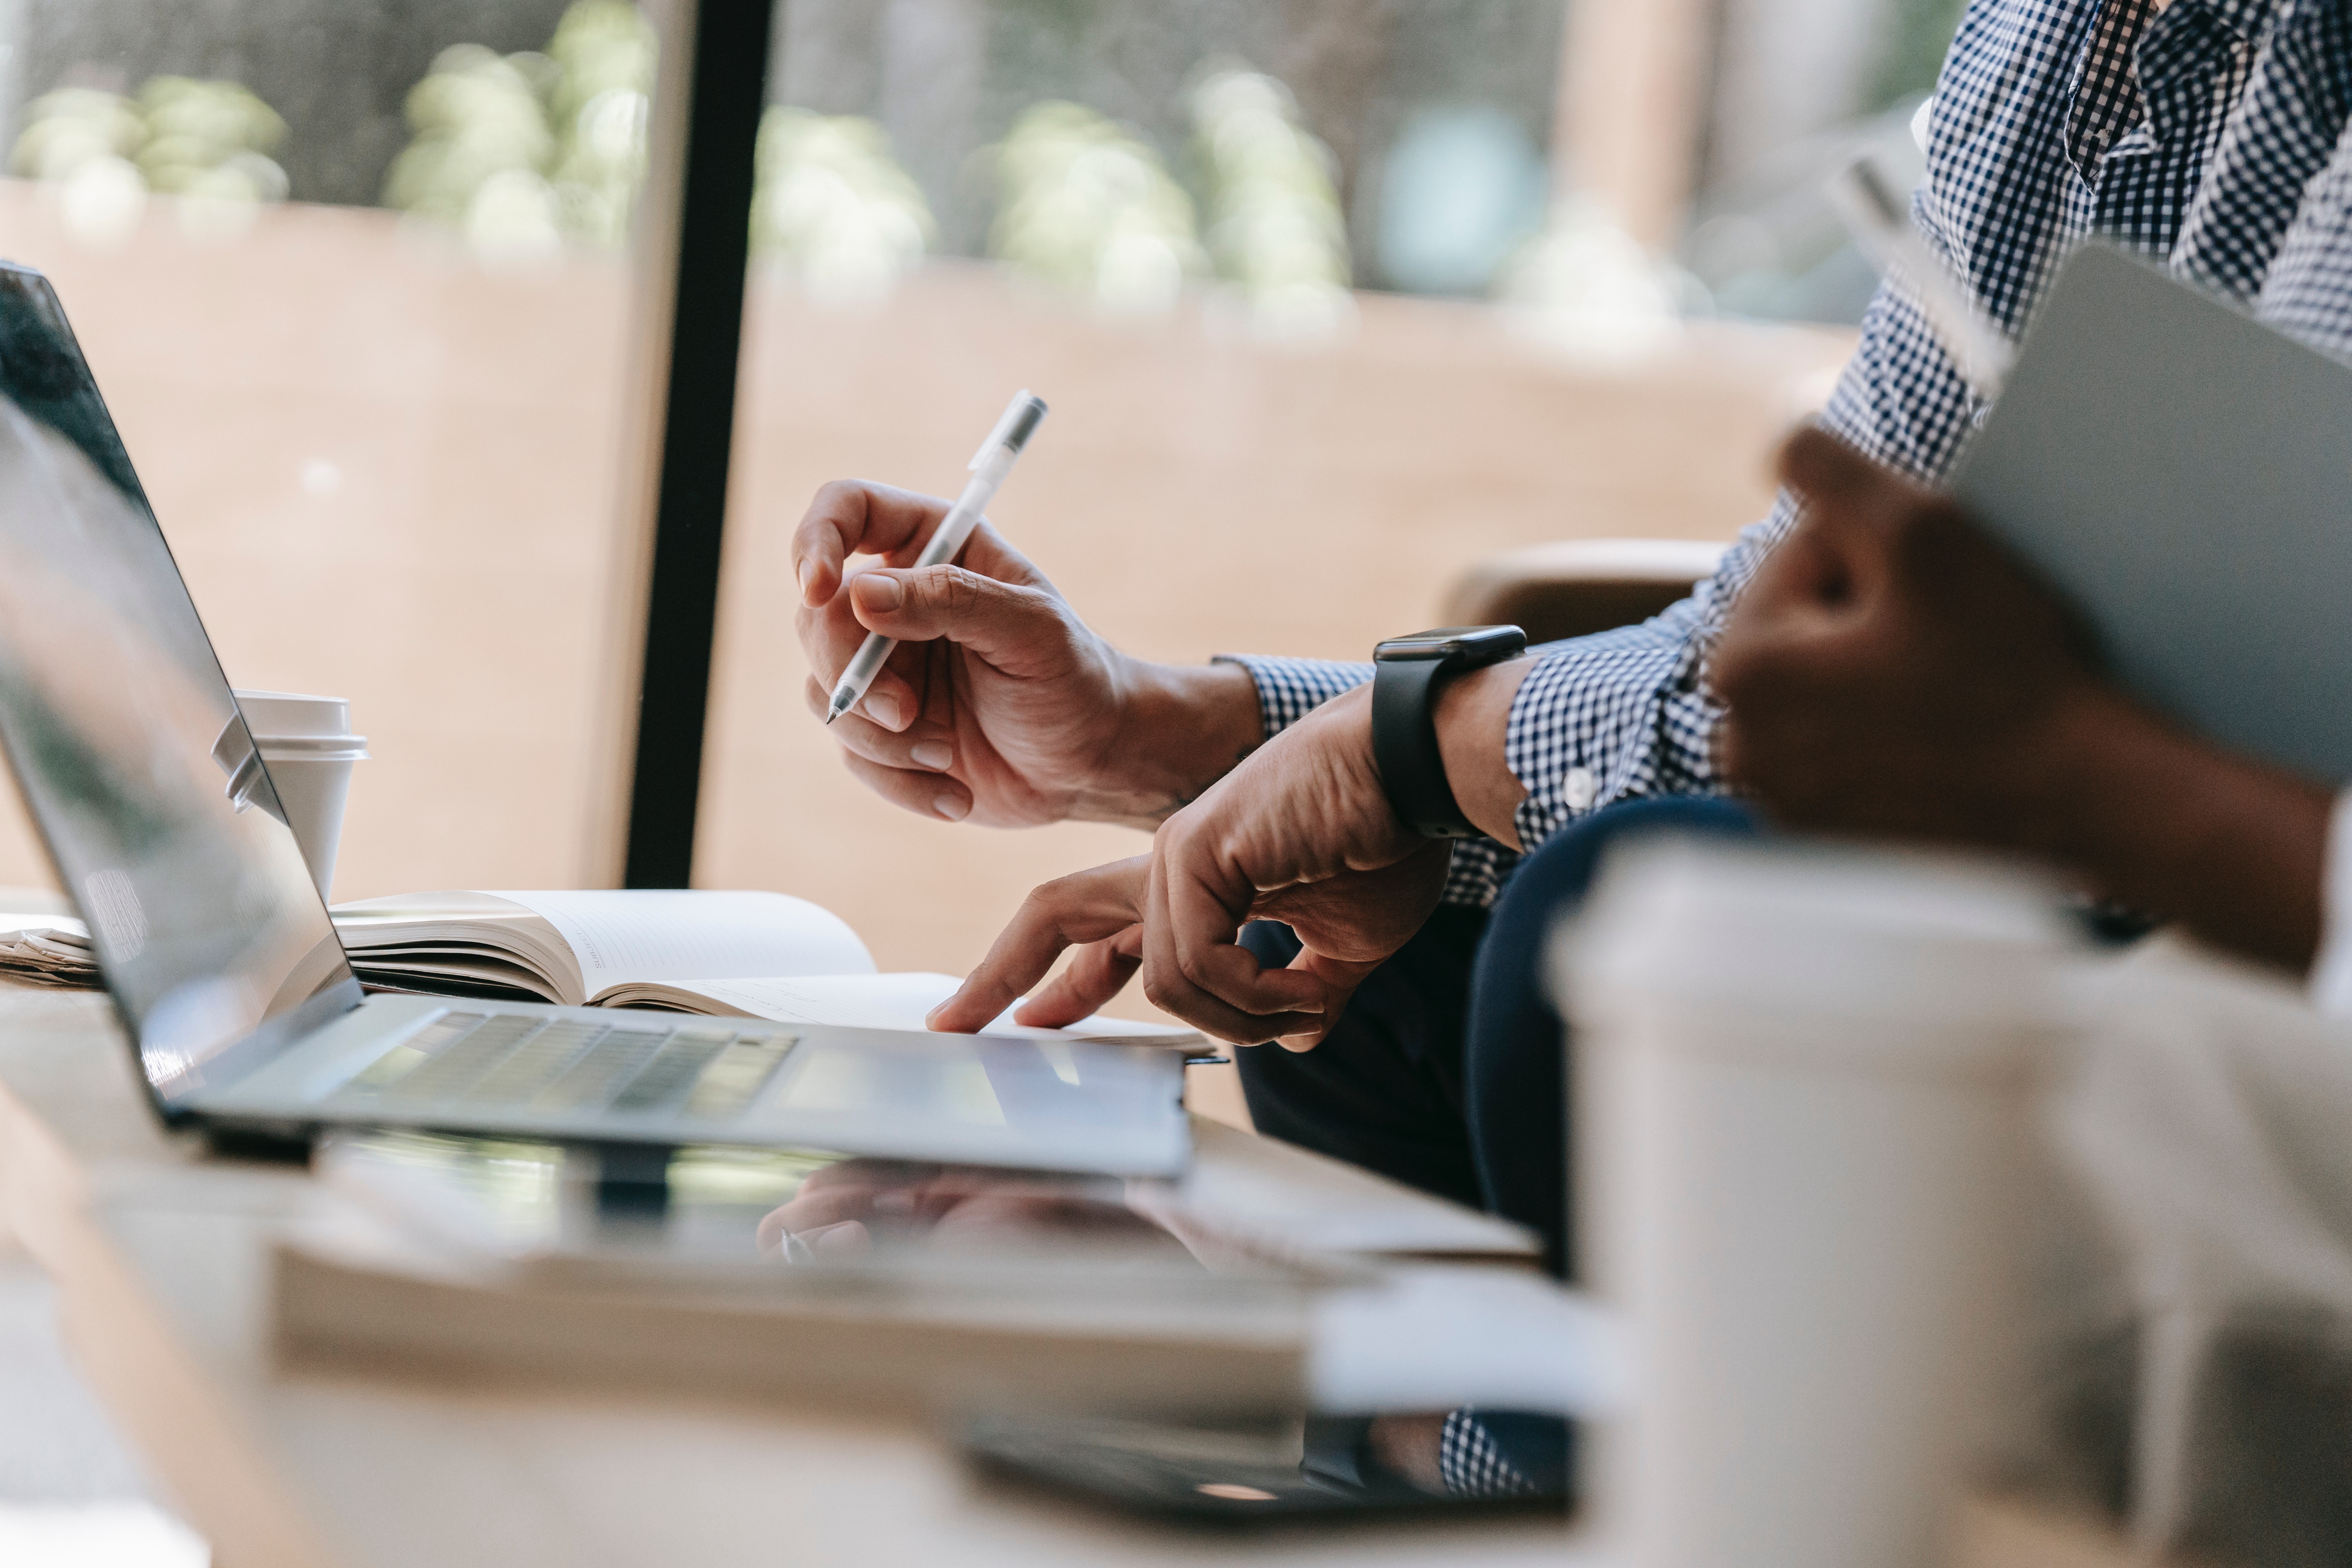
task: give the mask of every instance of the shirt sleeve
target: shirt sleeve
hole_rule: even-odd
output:
[[[1218,655],[1214,662],[1238,664],[1249,672],[1256,687],[1265,740],[1270,740],[1319,705],[1374,679],[1373,663],[1242,655]]]
[[[1521,842],[1529,851],[1586,813],[1624,800],[1654,795],[1720,793],[1711,745],[1722,711],[1705,681],[1706,658],[1738,596],[1768,556],[1799,522],[1801,509],[1783,491],[1766,518],[1742,532],[1710,577],[1690,596],[1643,625],[1546,646],[1514,700],[1506,737],[1506,762],[1528,793],[1516,816]],[[1818,422],[1867,455],[1906,474],[1932,483],[1949,467],[1979,406],[1906,289],[1892,281],[1881,288],[1865,313],[1860,340]],[[1935,212],[1924,195],[1915,210],[1931,242],[1942,244]]]
[[[2312,1003],[2321,1012],[2337,1016],[2352,1016],[2352,790],[2339,796],[2330,823],[2323,877],[2323,932],[2309,982]]]

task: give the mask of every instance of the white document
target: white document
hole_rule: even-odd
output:
[[[493,895],[523,906],[552,924],[579,958],[584,994],[592,998],[610,986],[625,982],[676,981],[709,973],[793,976],[872,973],[876,966],[866,947],[845,922],[812,902],[775,892],[688,890],[501,891]]]

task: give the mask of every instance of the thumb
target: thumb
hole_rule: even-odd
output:
[[[1291,1052],[1306,1052],[1317,1047],[1341,1018],[1355,990],[1380,966],[1380,961],[1358,962],[1332,957],[1304,947],[1287,967],[1313,977],[1324,985],[1323,1010],[1314,1026],[1297,1034],[1281,1037],[1278,1043]]]
[[[1066,649],[1073,632],[1066,606],[1048,590],[1002,582],[952,564],[920,568],[867,570],[852,580],[850,602],[857,621],[868,629],[902,641],[950,640],[1012,673],[1023,673],[1022,666]]]

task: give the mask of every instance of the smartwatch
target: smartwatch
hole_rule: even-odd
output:
[[[1517,625],[1438,628],[1381,642],[1376,646],[1372,722],[1374,757],[1388,800],[1404,825],[1434,839],[1480,837],[1463,815],[1446,777],[1434,725],[1434,691],[1441,677],[1488,666],[1519,655],[1527,646],[1525,634]]]

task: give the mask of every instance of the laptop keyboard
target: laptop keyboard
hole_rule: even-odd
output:
[[[431,1110],[583,1114],[671,1112],[703,1121],[725,1121],[746,1110],[797,1042],[797,1036],[763,1026],[742,1029],[702,1022],[666,1026],[639,1022],[545,1021],[534,1016],[448,1013],[385,1052],[331,1097],[327,1103],[339,1110],[374,1107],[412,1114]]]

